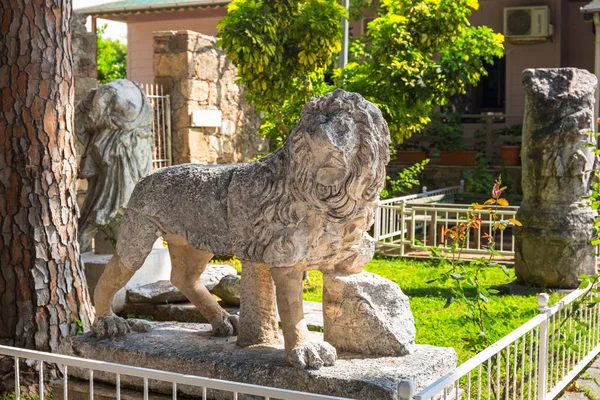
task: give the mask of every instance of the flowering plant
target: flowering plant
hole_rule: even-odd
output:
[[[473,203],[464,220],[449,228],[444,229],[443,234],[445,241],[449,244],[451,257],[447,257],[450,267],[438,277],[428,282],[451,283],[450,294],[447,299],[444,308],[448,307],[456,301],[464,303],[467,307],[466,319],[472,324],[474,328],[471,336],[464,339],[476,350],[491,344],[488,331],[493,328],[492,319],[488,312],[489,296],[499,293],[497,290],[484,287],[480,280],[485,268],[498,267],[502,269],[506,275],[510,276],[509,270],[504,266],[494,261],[496,257],[501,256],[496,247],[496,233],[512,226],[522,226],[517,219],[500,219],[498,212],[498,206],[509,206],[509,202],[501,196],[506,188],[502,186],[501,177],[495,181],[492,190],[492,197],[482,204]],[[471,238],[480,235],[485,242],[485,246],[489,255],[467,263],[473,268],[466,268],[465,263],[461,261],[463,251],[467,246]],[[491,232],[480,233],[483,222],[481,214],[485,212],[491,216]],[[439,255],[439,249],[435,249]]]

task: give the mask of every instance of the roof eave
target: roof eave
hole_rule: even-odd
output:
[[[142,11],[158,11],[164,9],[171,9],[206,6],[226,4],[230,2],[230,0],[214,0],[210,1],[202,0],[197,1],[180,2],[158,5],[139,5],[123,7],[110,7],[108,8],[99,6],[93,7],[87,7],[73,10],[81,14],[90,16],[119,13]]]

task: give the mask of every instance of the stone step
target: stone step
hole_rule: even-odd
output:
[[[157,321],[172,321],[183,322],[206,323],[208,322],[191,303],[176,303],[162,304],[140,303],[126,303],[121,316],[142,318]],[[323,330],[323,324],[322,303],[316,302],[304,301],[305,320],[309,330],[320,332]],[[229,305],[220,303],[223,308],[230,313],[235,314],[239,312],[239,307]]]

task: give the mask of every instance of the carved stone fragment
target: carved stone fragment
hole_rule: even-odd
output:
[[[410,353],[414,344],[415,334],[414,321],[408,300],[396,283],[372,273],[363,272],[358,274],[344,275],[328,274],[324,275],[323,309],[324,321],[324,339],[340,350],[358,354],[388,356],[403,356]]]

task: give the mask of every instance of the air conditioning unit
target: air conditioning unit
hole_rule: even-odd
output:
[[[504,8],[504,36],[507,38],[521,39],[544,38],[548,37],[552,35],[552,27],[549,22],[550,18],[550,10],[548,6],[531,6],[527,7],[512,7]]]

